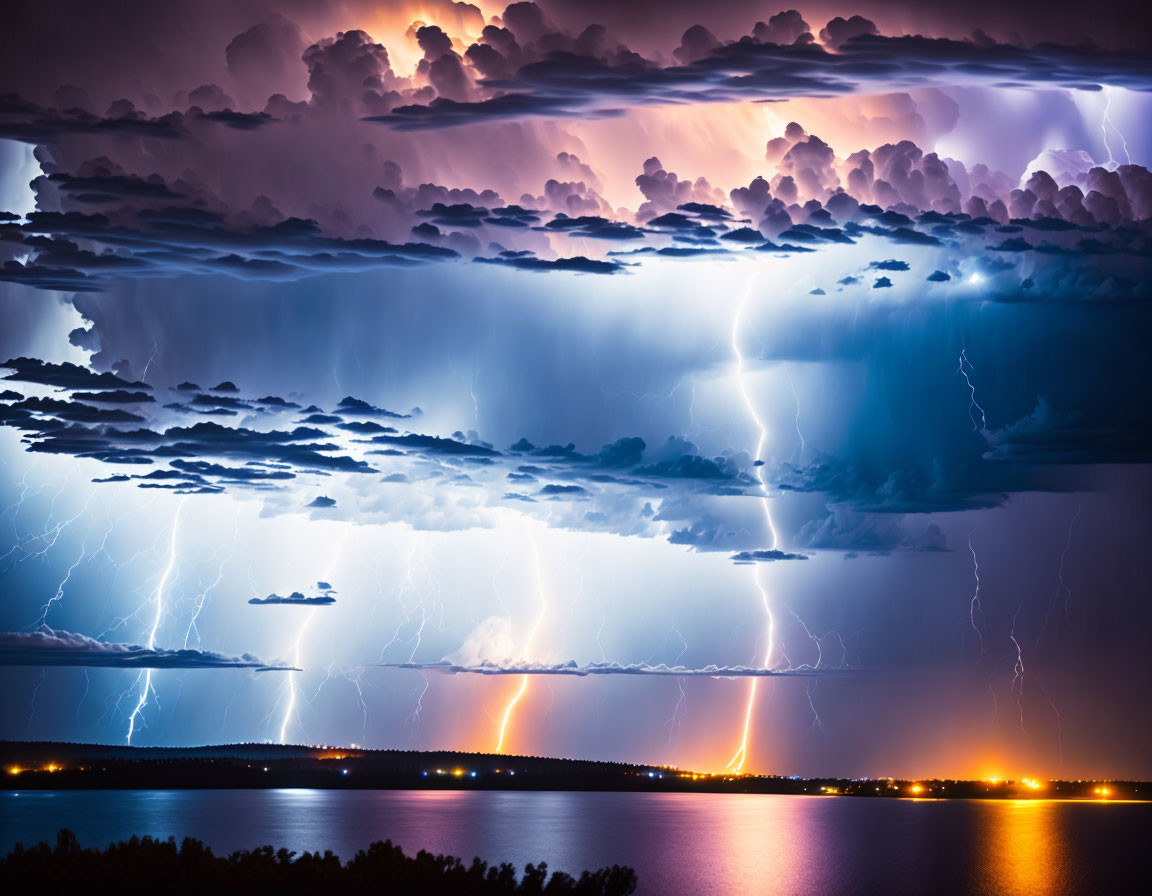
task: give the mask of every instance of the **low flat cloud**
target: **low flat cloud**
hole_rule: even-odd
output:
[[[0,666],[81,667],[93,668],[166,669],[248,668],[258,671],[301,671],[296,667],[278,662],[267,662],[251,654],[232,656],[206,650],[150,648],[135,644],[103,641],[68,631],[43,628],[30,632],[0,632]]]
[[[767,550],[740,551],[729,558],[734,562],[740,565],[764,562],[771,562],[789,560],[807,560],[808,556],[802,553],[793,553],[773,549]]]
[[[471,665],[461,665],[443,661],[431,663],[406,662],[375,664],[381,667],[422,671],[436,671],[448,674],[574,676],[581,677],[596,675],[621,676],[684,677],[717,678],[800,677],[843,675],[861,671],[853,668],[803,666],[787,669],[770,669],[746,666],[724,666],[712,665],[697,667],[599,662],[581,665],[573,661],[553,664],[541,663],[510,663],[500,664],[487,662]]]
[[[257,606],[278,605],[327,606],[336,603],[335,593],[330,584],[325,582],[317,582],[316,587],[317,594],[307,595],[295,590],[286,596],[273,593],[263,598],[255,597],[249,599],[248,604]]]

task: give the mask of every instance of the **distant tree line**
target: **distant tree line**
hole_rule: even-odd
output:
[[[371,893],[380,896],[437,896],[625,896],[634,892],[638,881],[632,868],[616,865],[580,875],[579,880],[560,871],[549,874],[545,863],[527,865],[521,878],[511,864],[490,865],[477,858],[468,866],[456,857],[433,855],[423,850],[410,858],[389,841],[375,842],[344,864],[333,852],[300,854],[267,846],[216,857],[201,841],[186,837],[178,848],[175,839],[131,838],[100,850],[81,847],[71,830],[60,830],[55,847],[43,842],[28,849],[21,844],[0,860],[0,891],[11,893],[87,891],[158,892],[169,894],[216,892],[274,892],[278,894]]]

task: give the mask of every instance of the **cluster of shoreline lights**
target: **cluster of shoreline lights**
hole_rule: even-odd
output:
[[[716,776],[728,781],[738,778],[752,778],[765,777],[760,775],[719,775],[682,771],[673,765],[664,769],[641,772],[637,776],[663,780],[665,769],[678,778],[691,781],[710,780]],[[1022,785],[1030,790],[1037,791],[1045,789],[1049,783],[1035,778],[1023,778],[1018,781],[996,777],[983,779],[986,784],[1008,787]],[[946,791],[949,782],[936,781],[927,783],[915,782],[908,785],[907,791],[915,797],[930,798],[934,792]],[[449,770],[438,768],[431,771],[423,770],[420,775],[425,779],[431,776],[477,779],[477,771],[457,767]],[[55,763],[48,763],[37,768],[12,765],[7,768],[7,774],[16,776],[26,772],[43,772],[54,773],[65,770],[63,766]],[[893,777],[878,781],[874,789],[880,793],[882,784],[887,791],[900,791],[901,787]],[[819,793],[826,795],[852,795],[843,788],[835,786],[820,786]],[[358,758],[355,754],[330,753],[316,757],[324,760]],[[1101,799],[1107,799],[1112,793],[1108,786],[1100,785],[1093,788],[1093,794]],[[515,776],[514,769],[492,769],[493,774]],[[861,783],[870,783],[873,779],[855,779]],[[346,776],[350,772],[345,767],[340,773]],[[799,780],[799,776],[787,776],[791,780]],[[264,766],[263,771],[268,772],[269,768]]]
[[[64,770],[63,766],[54,763],[50,763],[37,768],[25,768],[15,765],[8,767],[7,771],[9,775],[15,776],[27,772],[40,772],[55,773]]]

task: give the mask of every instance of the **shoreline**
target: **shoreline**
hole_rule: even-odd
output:
[[[7,792],[89,790],[226,790],[249,789],[624,792],[653,793],[730,793],[936,800],[959,799],[999,800],[1152,801],[1152,783],[1136,781],[1004,779],[976,780],[878,778],[802,778],[797,776],[712,774],[665,766],[450,751],[367,750],[356,748],[240,744],[196,747],[155,747],[0,741],[0,762],[4,766],[0,789]]]

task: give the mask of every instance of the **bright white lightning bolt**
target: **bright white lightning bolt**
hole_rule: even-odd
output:
[[[530,659],[533,642],[544,618],[548,602],[544,581],[538,545],[530,529],[530,540],[533,555],[535,580],[538,600],[538,612],[524,645],[523,657],[526,661]],[[514,709],[526,692],[531,676],[526,674],[520,676],[518,689],[504,709],[499,727],[497,744],[494,752],[501,753],[504,749],[504,744]]]
[[[282,720],[279,732],[279,743],[284,745],[287,741],[287,731],[289,724],[295,716],[297,700],[297,690],[295,678],[296,672],[289,672],[287,685],[288,691],[288,700]],[[317,607],[311,607],[307,612],[306,618],[298,631],[294,646],[292,666],[299,667],[301,660],[301,649],[303,639],[317,611]]]
[[[296,677],[298,673],[290,670],[287,674],[287,684],[288,698],[279,732],[279,744],[286,744],[288,727],[297,714],[298,691]],[[314,620],[318,608],[313,606],[308,609],[307,614],[297,633],[294,644],[292,665],[301,668],[302,650],[304,638]],[[329,582],[332,578],[332,573],[338,565],[341,553],[352,528],[351,524],[347,525],[339,541],[331,563],[323,580]]]
[[[758,431],[753,468],[762,494],[762,507],[770,539],[769,550],[776,550],[778,538],[772,519],[768,499],[769,495],[761,457],[768,434],[766,426],[760,418],[746,386],[744,375],[744,359],[740,344],[740,330],[745,309],[751,294],[749,289],[743,296],[734,316],[731,334],[731,346],[735,357],[736,377],[739,391],[746,408]],[[739,747],[727,764],[726,768],[736,773],[741,772],[747,760],[749,737],[759,678],[750,678],[748,697]],[[761,572],[758,564],[753,567],[753,579],[760,595],[766,618],[764,668],[770,668],[775,645],[775,620],[768,592],[761,578]]]
[[[970,419],[973,423],[973,431],[984,431],[987,427],[985,411],[977,402],[975,388],[969,374],[975,370],[966,354],[966,348],[960,352],[957,373],[963,376],[970,392],[970,403],[968,411]],[[979,423],[973,413],[973,407],[979,412]]]
[[[176,564],[176,549],[178,536],[180,515],[186,498],[181,498],[174,516],[170,537],[168,561],[157,587],[154,597],[155,611],[153,622],[146,644],[149,650],[154,649],[158,629],[164,613],[164,598],[168,583]],[[152,675],[153,671],[150,667],[138,676],[137,681],[143,678],[143,684],[135,707],[130,715],[126,738],[127,744],[131,745],[137,719],[145,707],[152,688]]]
[[[1105,103],[1101,123],[1104,144],[1108,154],[1107,164],[1114,168],[1119,166],[1114,156],[1108,138],[1108,130],[1109,126],[1114,130],[1121,140],[1127,164],[1131,165],[1131,159],[1125,137],[1110,118],[1111,90],[1108,85],[1104,85],[1102,89],[1105,99]]]

